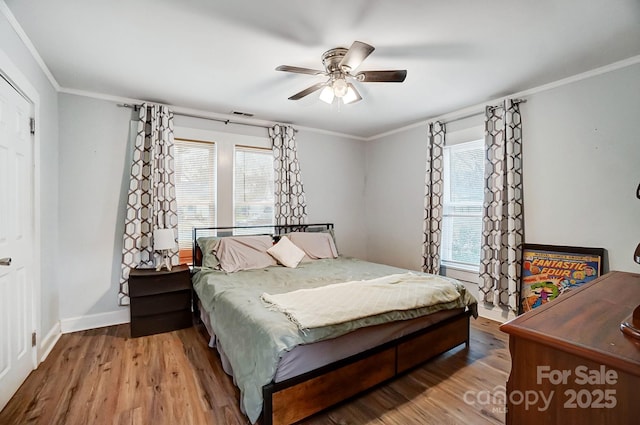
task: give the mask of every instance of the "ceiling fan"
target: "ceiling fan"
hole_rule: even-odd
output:
[[[331,104],[337,99],[341,99],[344,104],[354,103],[363,99],[355,87],[348,79],[363,82],[403,82],[407,74],[407,70],[363,71],[355,73],[356,68],[374,51],[375,47],[359,41],[354,41],[349,49],[338,47],[327,51],[321,56],[325,71],[285,65],[278,66],[275,70],[295,73],[315,75],[323,75],[329,77],[327,81],[318,83],[303,90],[291,96],[288,100],[298,100],[321,89],[320,99],[327,103]]]

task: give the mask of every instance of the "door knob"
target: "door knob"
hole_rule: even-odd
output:
[[[7,258],[1,258],[0,261],[0,266],[10,266],[12,259],[9,257],[5,257]]]

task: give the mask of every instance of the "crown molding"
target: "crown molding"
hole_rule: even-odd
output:
[[[368,138],[305,126],[299,126],[293,123],[280,122],[254,119],[243,119],[234,115],[216,113],[208,111],[189,108],[168,104],[163,105],[171,107],[174,112],[178,114],[198,115],[198,118],[205,119],[209,118],[221,120],[229,120],[241,124],[250,124],[268,127],[278,124],[285,124],[293,126],[298,130],[302,130],[314,133],[328,135],[362,141],[366,141]],[[128,104],[141,104],[145,102],[157,104],[161,104],[158,102],[111,95],[95,92],[64,87],[60,87],[59,92],[62,93],[119,103]]]
[[[559,80],[546,84],[505,96],[467,107],[438,116],[429,117],[408,125],[399,128],[366,138],[365,141],[371,141],[422,126],[431,121],[441,121],[456,120],[473,113],[483,111],[486,105],[499,103],[508,98],[522,98],[570,84],[630,66],[640,63],[640,55],[638,55],[619,61]]]
[[[60,91],[61,87],[53,75],[29,38],[13,14],[4,0],[0,0],[0,11],[8,21],[13,29],[16,33],[49,81],[56,91]]]

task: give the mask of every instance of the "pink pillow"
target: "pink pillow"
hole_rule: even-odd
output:
[[[294,232],[287,235],[294,244],[304,251],[307,256],[311,259],[333,258],[337,258],[338,254],[332,235],[330,233],[320,232]]]
[[[266,250],[273,246],[272,237],[268,235],[263,236],[252,236],[224,237],[219,240],[213,248],[213,252],[218,259],[222,270],[229,273],[242,270],[257,269],[278,265],[275,260]]]

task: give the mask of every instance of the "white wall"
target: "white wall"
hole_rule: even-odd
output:
[[[0,53],[8,58],[35,90],[39,99],[38,124],[38,146],[40,150],[35,159],[40,165],[40,177],[39,181],[40,191],[40,219],[39,226],[41,231],[40,248],[41,265],[40,270],[40,305],[38,329],[41,340],[49,335],[49,340],[40,345],[40,358],[49,347],[44,346],[52,343],[58,324],[59,313],[58,300],[59,264],[58,247],[58,114],[57,93],[28,50],[19,38],[4,15],[0,13]]]
[[[630,66],[527,96],[527,103],[521,105],[523,128],[525,219],[525,242],[577,246],[602,247],[607,250],[610,269],[637,272],[640,268],[632,259],[634,249],[640,241],[640,200],[636,199],[635,192],[640,180],[640,64]],[[380,138],[367,145],[366,224],[368,259],[412,269],[420,269],[421,255],[426,139],[426,125]],[[467,134],[462,129],[470,126],[482,133],[482,123],[469,120],[452,123],[448,128],[448,134]]]
[[[419,270],[421,265],[422,223],[421,219],[424,206],[424,189],[426,150],[426,128],[418,127],[370,142],[367,146],[365,200],[366,208],[367,260],[415,270]]]
[[[132,117],[132,109],[120,108],[113,102],[66,94],[60,94],[60,253],[62,262],[72,268],[72,274],[67,268],[61,286],[60,314],[65,331],[128,320],[128,309],[117,306],[125,201],[127,192],[130,154],[132,146],[129,140],[129,124]],[[332,222],[336,224],[337,241],[340,251],[347,255],[364,257],[366,253],[363,216],[364,194],[365,142],[301,130],[296,136],[308,205],[309,222]],[[265,136],[267,129],[224,124],[213,121],[176,116],[175,126],[254,136]]]
[[[331,222],[335,224],[336,242],[340,254],[361,258],[366,258],[365,201],[365,176],[366,142],[340,137],[300,130],[296,136],[300,165],[302,170],[310,223]]]
[[[530,100],[521,107],[524,130],[523,154],[526,242],[574,246],[603,247],[608,251],[610,270],[640,272],[640,265],[633,262],[633,253],[640,240],[640,200],[634,196],[640,180],[640,64],[631,66],[531,96]]]
[[[114,103],[66,94],[60,94],[60,257],[65,279],[60,282],[60,314],[64,331],[73,330],[75,325],[67,321],[82,317],[121,310],[120,320],[128,320],[128,310],[117,306],[124,217],[124,201],[126,197],[125,179],[131,109],[117,107]]]

